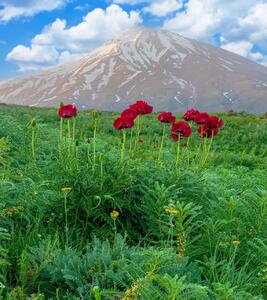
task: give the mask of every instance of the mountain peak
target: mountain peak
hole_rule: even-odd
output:
[[[237,55],[201,42],[186,38],[176,33],[163,30],[136,28],[124,32],[87,55],[69,64],[52,68],[38,75],[25,78],[11,80],[0,83],[0,102],[12,103],[35,106],[57,107],[61,101],[73,101],[80,109],[121,110],[139,98],[144,98],[155,106],[155,110],[169,110],[180,112],[191,107],[209,111],[221,111],[230,109],[257,112],[267,111],[267,79],[267,69]]]

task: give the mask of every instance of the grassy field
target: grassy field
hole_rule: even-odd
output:
[[[189,143],[182,140],[178,163],[176,167],[176,143],[167,137],[160,160],[158,157],[163,125],[156,120],[156,115],[143,116],[140,140],[134,150],[134,130],[132,141],[128,130],[123,158],[121,147],[122,135],[111,126],[118,114],[82,112],[76,117],[76,134],[68,136],[67,121],[60,132],[60,121],[55,110],[0,106],[0,299],[97,299],[132,300],[137,299],[158,300],[191,299],[252,300],[267,299],[267,119],[245,114],[220,115],[224,121],[224,125],[215,139],[206,161],[202,151],[202,141],[195,131]]]

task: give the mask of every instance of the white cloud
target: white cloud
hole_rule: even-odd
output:
[[[146,12],[151,14],[155,16],[162,17],[167,15],[172,12],[179,10],[183,6],[181,2],[180,4],[180,1],[172,0],[159,0],[161,1],[156,1],[152,3],[148,6],[143,9],[143,12]]]
[[[59,49],[70,49],[76,52],[87,52],[102,42],[107,40],[123,30],[136,26],[141,20],[138,13],[134,11],[127,13],[123,9],[116,5],[111,5],[105,10],[98,8],[90,12],[84,17],[82,22],[75,26],[68,28],[65,20],[58,19],[48,27],[46,27],[42,33],[32,39],[33,44],[46,45],[52,45]]]
[[[134,27],[142,21],[138,13],[134,11],[128,13],[117,5],[111,5],[104,10],[99,8],[95,9],[87,14],[79,24],[68,28],[66,20],[57,19],[50,25],[45,27],[42,32],[34,37],[31,42],[31,46],[27,47],[23,45],[16,46],[7,56],[7,60],[18,62],[21,71],[26,69],[22,67],[33,62],[35,70],[39,64],[42,69],[43,64],[49,65],[53,65],[71,60],[75,55],[80,54],[87,53],[100,44],[105,41],[124,30]]]
[[[211,43],[215,43],[215,36],[220,35],[221,46],[226,49],[253,60],[261,63],[265,57],[260,51],[252,52],[255,45],[260,46],[261,49],[267,51],[267,0],[261,0],[257,1],[253,0],[227,0],[223,1],[219,0],[190,0],[186,5],[186,10],[181,12],[177,12],[175,16],[169,19],[165,20],[163,27],[170,30],[176,31],[186,36],[206,41]]]
[[[160,17],[164,17],[168,15],[169,13],[174,12],[182,8],[184,0],[113,0],[114,5],[115,4],[125,4],[129,5],[146,4],[146,6],[141,10],[145,13],[148,13],[155,16]]]
[[[84,5],[79,5],[74,8],[74,9],[79,11],[83,11],[88,8],[89,8],[89,4],[87,3]]]
[[[237,54],[243,56],[247,56],[251,51],[253,47],[253,44],[247,41],[241,41],[239,42],[234,42],[226,44],[223,45],[222,48],[229,51]]]
[[[63,64],[68,63],[71,61],[72,61],[77,58],[80,57],[80,54],[73,54],[69,51],[65,51],[61,52],[58,60],[59,62],[59,64]]]
[[[163,26],[165,29],[177,31],[182,34],[189,37],[201,39],[205,39],[209,37],[214,29],[218,26],[220,21],[222,17],[220,10],[215,10],[213,6],[206,6],[205,1],[195,0],[191,0],[187,5],[187,7],[185,11],[176,14],[176,16],[170,19],[165,21]]]
[[[251,9],[246,17],[242,18],[239,19],[239,22],[237,30],[234,33],[242,35],[246,37],[253,42],[258,44],[262,47],[267,51],[267,17],[266,19],[267,13],[267,3],[263,4],[262,2],[262,4],[258,4],[251,8]]]
[[[222,45],[222,48],[229,51],[237,54],[251,59],[255,61],[263,59],[263,55],[261,53],[257,52],[253,52],[253,46],[254,46],[251,42],[247,41],[240,41],[238,42],[233,42]]]
[[[59,8],[67,4],[71,0],[0,0],[0,7],[2,7],[0,10],[0,20],[1,22],[5,22],[9,21],[14,18],[23,16],[26,17],[32,16],[42,11],[51,11],[55,9]]]
[[[124,4],[133,5],[137,4],[142,3],[152,2],[154,0],[114,0],[113,3],[116,4]]]
[[[57,51],[54,47],[50,46],[46,46],[34,44],[30,47],[26,47],[22,45],[19,45],[14,48],[13,49],[7,56],[7,60],[14,60],[19,62],[23,62],[44,63],[48,63],[56,61],[59,55]]]
[[[70,61],[79,54],[86,53],[123,30],[134,27],[142,21],[140,13],[148,13],[156,17],[166,17],[164,22],[162,27],[179,33],[189,37],[206,41],[210,43],[215,43],[223,48],[263,64],[267,64],[267,58],[261,50],[267,52],[267,0],[191,0],[186,3],[184,11],[179,10],[185,1],[178,0],[105,0],[116,4],[111,5],[105,9],[96,8],[88,13],[79,24],[69,27],[66,20],[58,19],[46,27],[32,39],[30,46],[18,45],[7,55],[7,59],[18,63],[20,70],[25,70],[42,68],[46,65],[53,65]],[[0,21],[7,21],[18,16],[30,16],[45,10],[52,10],[74,0],[0,0],[0,17]],[[133,5],[141,3],[146,6],[140,11],[125,12],[118,4],[126,4]],[[168,17],[169,13],[177,11],[174,17]],[[82,9],[88,5],[81,7],[75,9]]]

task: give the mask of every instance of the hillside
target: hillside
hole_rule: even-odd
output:
[[[160,159],[158,155],[162,139],[163,124],[158,122],[155,113],[142,117],[142,125],[137,148],[132,148],[138,127],[133,128],[132,134],[127,129],[124,151],[124,157],[122,161],[122,134],[114,129],[112,124],[118,113],[79,112],[75,120],[69,119],[60,122],[55,109],[48,109],[1,106],[0,115],[0,299],[31,299],[40,300],[51,299],[120,300],[133,299],[152,300],[178,299],[191,300],[244,299],[253,300],[264,299],[266,292],[266,262],[267,208],[266,153],[267,124],[266,119],[244,114],[220,115],[225,123],[213,141],[200,139],[194,124],[191,138],[178,143],[169,138],[169,124]],[[205,164],[202,159],[207,150],[207,145],[212,145]],[[75,123],[76,131],[68,132]]]

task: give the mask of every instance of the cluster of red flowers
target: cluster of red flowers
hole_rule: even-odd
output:
[[[198,125],[198,131],[199,135],[203,138],[210,138],[217,135],[219,130],[223,126],[223,121],[216,116],[211,116],[205,112],[200,112],[194,109],[190,109],[182,117],[185,121],[189,122],[193,122]],[[171,131],[173,132],[170,136],[173,140],[178,141],[182,137],[188,138],[192,133],[192,128],[187,123],[183,121],[179,121],[175,123],[176,119],[171,112],[163,112],[158,116],[158,120],[163,123],[168,123],[172,124]]]
[[[121,113],[120,117],[115,120],[113,124],[113,125],[116,130],[120,130],[128,128],[132,128],[134,126],[134,122],[137,116],[140,115],[144,115],[152,113],[153,109],[153,107],[151,106],[146,102],[142,100],[139,100],[135,103],[131,105]]]
[[[71,118],[76,116],[77,114],[77,108],[72,104],[65,104],[67,105],[62,104],[59,109],[58,114],[60,118]]]
[[[199,126],[197,130],[201,138],[212,138],[212,136],[216,136],[223,124],[223,120],[218,118],[217,116],[211,116],[205,112],[200,112],[194,109],[190,109],[183,115],[183,119],[188,122],[192,122]],[[128,128],[132,128],[134,126],[134,122],[137,116],[142,115],[151,114],[154,108],[146,102],[142,100],[138,100],[127,108],[121,113],[120,117],[115,120],[113,124],[116,130],[120,130]],[[170,136],[173,140],[178,141],[182,137],[188,138],[192,133],[191,125],[190,127],[185,121],[181,121],[176,122],[175,116],[170,112],[162,112],[158,117],[158,121],[165,124],[172,124],[171,129],[172,133]],[[68,104],[64,105],[62,104],[59,109],[58,114],[60,118],[71,118],[77,116],[77,108],[72,104]]]
[[[223,120],[218,118],[217,116],[210,116],[208,113],[204,112],[200,112],[196,110],[192,109],[187,111],[183,117],[184,120],[191,121],[198,125],[198,129],[197,129],[200,136],[200,137],[205,138],[212,138],[212,136],[216,136],[218,133],[223,124]]]

